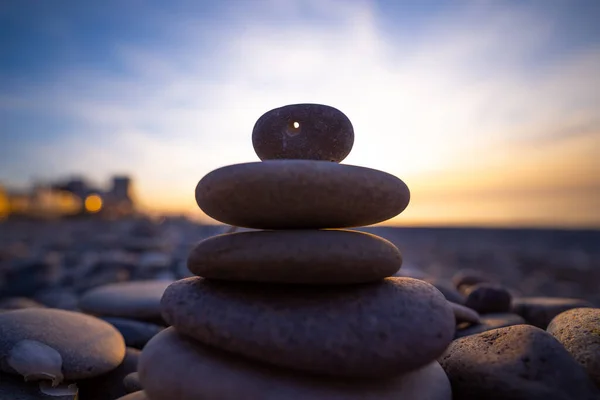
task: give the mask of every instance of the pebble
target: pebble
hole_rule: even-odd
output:
[[[452,302],[448,302],[452,309],[454,313],[457,324],[465,322],[471,324],[478,324],[481,322],[479,314],[474,310],[468,307],[458,304]]]
[[[235,233],[219,235],[200,242],[192,251],[188,259],[188,268],[196,275],[211,279],[239,281],[316,284],[345,284],[377,281],[394,274],[402,265],[402,258],[398,249],[390,242],[372,234],[343,230],[298,230],[296,231],[262,231]]]
[[[538,327],[542,329],[546,329],[548,325],[554,317],[563,312],[574,308],[589,307],[593,307],[593,305],[585,300],[572,298],[544,297],[521,297],[513,300],[512,309],[513,312],[523,317],[527,323]]]
[[[131,393],[142,390],[143,388],[139,379],[139,373],[137,372],[132,372],[124,377],[123,380],[123,385],[125,389],[128,393]]]
[[[39,302],[48,307],[74,311],[78,311],[79,298],[72,290],[63,287],[63,288],[45,290],[35,294],[34,299]]]
[[[437,362],[432,362],[422,368],[402,376],[397,375],[389,379],[360,380],[335,378],[302,373],[249,360],[200,343],[177,333],[174,328],[168,328],[150,341],[142,354],[140,361],[139,376],[144,389],[152,400],[183,400],[208,399],[235,400],[239,399],[288,400],[304,399],[319,400],[395,400],[400,399],[423,400],[451,400],[452,396],[450,385],[444,372]]]
[[[466,337],[453,341],[439,361],[451,381],[454,400],[494,399],[599,400],[600,393],[588,377],[585,371],[551,335],[541,329],[528,325],[516,325]]]
[[[502,313],[511,311],[511,305],[512,297],[508,290],[502,286],[488,283],[480,283],[468,287],[464,292],[466,296],[465,305],[466,306],[482,314],[491,313]]]
[[[18,264],[6,271],[4,279],[11,284],[5,286],[0,294],[4,296],[17,296],[32,297],[36,292],[50,287],[60,279],[60,267],[55,264],[39,260],[32,260]]]
[[[343,228],[370,225],[390,219],[403,211],[409,203],[410,191],[404,182],[391,174],[363,167],[338,164],[324,161],[302,160],[274,160],[260,162],[231,165],[214,170],[202,178],[196,188],[196,200],[200,208],[209,216],[223,223],[242,227],[260,229],[296,229]]]
[[[138,392],[131,393],[117,399],[118,400],[150,400],[144,391],[136,391]]]
[[[307,159],[340,162],[350,153],[354,142],[354,132],[351,122],[345,114],[333,107],[316,104],[293,104],[271,110],[262,115],[255,124],[252,134],[252,141],[255,152],[261,160],[280,159]]]
[[[90,290],[82,295],[79,306],[84,311],[88,313],[101,316],[120,317],[144,320],[153,319],[158,319],[161,317],[160,304],[160,300],[166,288],[173,281],[133,281],[108,284]]]
[[[482,272],[478,270],[468,269],[462,269],[453,274],[452,281],[457,289],[461,292],[467,287],[481,283],[491,283],[491,279]]]
[[[165,328],[162,326],[147,322],[130,319],[115,317],[101,317],[101,319],[111,324],[123,335],[126,346],[135,348],[142,349],[149,340],[163,329]]]
[[[211,281],[196,277],[175,282],[166,290],[162,300],[163,314],[166,320],[180,332],[209,345],[267,363],[317,373],[342,376],[367,377],[381,377],[407,372],[431,362],[442,353],[454,335],[455,325],[454,314],[444,297],[432,286],[422,281],[410,278],[387,278],[377,283],[330,286],[274,285]]]
[[[0,299],[0,308],[7,310],[12,310],[32,308],[44,308],[46,306],[34,300],[24,297],[8,297],[6,298]]]
[[[39,343],[40,346],[48,346],[50,351],[57,351],[62,358],[62,366],[58,365],[58,371],[62,371],[66,380],[74,380],[94,377],[111,371],[121,363],[125,354],[125,346],[122,335],[109,324],[96,318],[80,313],[56,309],[38,308],[32,308],[8,312],[0,314],[0,360],[0,369],[5,372],[16,373],[10,365],[10,359],[31,363],[31,375],[36,371],[43,359],[44,354],[26,353],[27,347],[19,344]]]
[[[129,392],[124,384],[124,380],[128,375],[137,371],[139,359],[141,354],[140,350],[128,347],[126,351],[124,360],[117,368],[108,373],[98,377],[79,381],[78,385],[80,388],[80,398],[86,400],[95,400],[114,399],[125,395]]]
[[[555,337],[586,370],[599,389],[600,387],[600,308],[576,308],[564,312],[558,315],[552,320],[547,329],[548,332]]]
[[[480,316],[480,324],[459,324],[455,334],[455,338],[458,338],[488,331],[495,329],[516,325],[525,324],[525,320],[518,315],[509,313],[500,313],[496,314],[488,314]]]
[[[40,382],[24,382],[23,377],[9,374],[0,373],[0,399],[5,400],[78,400],[76,385],[72,385],[69,390],[69,384],[61,385],[52,391],[45,383],[40,386]],[[61,396],[60,392],[64,393]],[[66,393],[71,392],[71,394]]]
[[[430,277],[423,279],[437,288],[445,297],[449,301],[454,303],[463,305],[465,301],[465,297],[453,286],[451,282],[439,278]]]

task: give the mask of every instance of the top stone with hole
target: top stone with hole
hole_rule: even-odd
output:
[[[285,159],[303,159],[341,162],[351,151],[354,140],[353,126],[347,116],[335,108],[329,106],[316,104],[294,104],[271,110],[261,116],[255,124],[252,135],[253,146],[260,160]]]

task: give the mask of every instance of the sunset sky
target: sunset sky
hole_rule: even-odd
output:
[[[321,0],[158,1],[22,1],[0,2],[0,183],[8,187],[23,187],[33,182],[82,175],[99,185],[107,184],[112,174],[131,174],[140,204],[151,211],[184,212],[201,217],[193,197],[196,184],[208,171],[229,164],[258,161],[251,144],[253,123],[266,111],[286,104],[307,102],[327,104],[344,111],[356,129],[354,148],[344,163],[380,169],[402,178],[411,189],[413,199],[405,212],[390,222],[402,225],[447,225],[600,227],[600,0],[476,1],[389,0],[385,1]]]

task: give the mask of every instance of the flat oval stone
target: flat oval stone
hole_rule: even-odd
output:
[[[575,308],[562,313],[555,317],[548,326],[547,331],[557,339],[569,352],[586,370],[599,389],[600,387],[600,309],[596,308]]]
[[[163,314],[166,320],[180,332],[208,345],[275,365],[322,374],[355,377],[392,376],[419,368],[432,361],[441,354],[452,339],[455,327],[454,315],[446,300],[436,288],[422,281],[410,278],[388,278],[376,283],[330,286],[254,284],[216,281],[194,277],[175,282],[166,290],[162,300]]]
[[[99,316],[120,317],[136,319],[157,319],[161,317],[160,308],[160,300],[167,286],[173,282],[169,280],[161,280],[157,281],[139,281],[115,283],[107,284],[90,290],[81,297],[79,305],[82,311]]]
[[[252,141],[255,152],[261,160],[280,159],[307,159],[340,162],[350,153],[354,140],[354,133],[352,125],[347,116],[337,109],[329,106],[317,104],[293,104],[271,110],[261,116],[255,124],[252,134]]]
[[[140,361],[139,375],[142,385],[150,398],[154,400],[184,400],[207,399],[236,400],[240,399],[289,400],[396,400],[400,399],[421,400],[451,400],[452,394],[448,379],[439,364],[435,361],[413,372],[388,379],[361,380],[336,378],[313,375],[252,361],[200,343],[177,333],[174,328],[168,328],[150,341],[142,354]]]
[[[403,181],[391,174],[368,168],[311,160],[273,160],[262,162],[238,164],[220,168],[211,172],[202,178],[196,188],[196,201],[200,208],[209,216],[223,223],[242,227],[260,229],[294,229],[343,228],[375,224],[396,216],[407,207],[410,197],[409,189]]]
[[[62,310],[45,308],[34,308],[12,311],[0,314],[0,370],[11,373],[15,373],[14,369],[10,367],[8,359],[11,355],[11,350],[20,342],[27,340],[39,342],[50,347],[59,353],[62,358],[62,371],[66,380],[74,380],[94,377],[108,372],[114,369],[123,361],[125,354],[125,344],[122,336],[113,326],[94,317],[80,313]]]
[[[196,275],[211,279],[242,281],[315,284],[345,284],[377,281],[396,273],[402,264],[402,258],[398,249],[390,242],[373,234],[343,230],[296,230],[294,231],[265,231],[245,232],[219,235],[203,240],[193,249],[188,259],[188,269]]]
[[[452,342],[443,356],[439,360],[450,380],[454,398],[463,400],[478,399],[578,400],[599,400],[600,393],[582,368],[570,355],[558,341],[545,331],[529,325],[516,325],[458,339]]]
[[[542,329],[546,329],[548,325],[554,317],[563,312],[574,308],[593,307],[591,303],[582,299],[550,297],[521,297],[513,300],[512,307],[512,312],[523,317],[527,323],[538,327]]]

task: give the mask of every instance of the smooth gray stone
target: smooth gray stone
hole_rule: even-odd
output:
[[[56,308],[73,311],[77,311],[78,309],[79,298],[74,292],[68,289],[64,288],[58,289],[51,289],[40,292],[35,295],[34,299],[48,307]]]
[[[201,241],[192,251],[188,259],[188,268],[196,275],[211,279],[256,282],[319,284],[345,284],[377,281],[394,274],[402,266],[402,258],[398,249],[390,242],[373,234],[344,230],[289,230],[287,231],[263,231],[234,233],[215,236]]]
[[[116,317],[102,317],[101,319],[111,324],[123,335],[126,346],[138,349],[142,349],[149,340],[163,329],[165,327],[148,322]]]
[[[325,161],[303,160],[271,160],[260,162],[231,165],[214,170],[202,178],[196,188],[196,201],[200,208],[209,216],[223,223],[242,227],[260,229],[299,229],[344,228],[370,225],[390,219],[403,211],[409,203],[410,191],[403,181],[388,173],[363,167],[339,164]]]
[[[475,324],[479,324],[481,321],[479,314],[474,310],[465,306],[451,302],[448,302],[452,309],[454,313],[457,324],[464,323]]]
[[[554,317],[563,312],[574,308],[593,307],[593,305],[587,301],[581,299],[550,297],[522,297],[513,299],[512,308],[512,312],[521,316],[530,324],[538,327],[542,329],[546,329],[548,325]]]
[[[94,315],[110,317],[119,317],[144,320],[161,318],[160,304],[160,300],[166,288],[173,281],[137,281],[107,284],[93,289],[85,293],[80,300],[80,308],[84,311]]]
[[[288,400],[304,399],[319,400],[403,400],[451,400],[452,396],[450,385],[444,372],[437,362],[433,362],[417,370],[403,376],[397,375],[390,379],[373,378],[367,380],[334,378],[303,373],[252,361],[200,343],[177,333],[174,328],[168,328],[150,341],[142,353],[140,361],[139,376],[145,391],[152,400],[184,400],[207,399],[235,400],[239,399]]]
[[[261,160],[278,159],[308,159],[330,161],[339,163],[350,153],[354,140],[354,133],[352,125],[347,116],[337,109],[329,106],[317,104],[292,104],[271,110],[262,115],[255,123],[252,134],[252,141],[255,152]]]
[[[80,388],[80,398],[86,400],[95,400],[114,399],[125,395],[130,392],[124,384],[124,380],[128,375],[137,371],[141,351],[133,348],[128,347],[123,362],[115,369],[108,373],[98,377],[79,381],[78,385]]]
[[[392,376],[422,367],[440,355],[452,339],[455,328],[455,318],[451,308],[438,290],[425,282],[410,278],[388,278],[376,283],[328,286],[257,284],[212,281],[196,277],[177,281],[167,288],[162,300],[163,315],[178,331],[209,345],[267,363],[316,373],[341,376],[372,377]]]
[[[596,385],[600,388],[600,308],[576,308],[564,312],[555,317],[548,326],[547,331],[556,338],[585,369]]]
[[[25,382],[22,376],[0,373],[0,399],[5,400],[77,400],[77,395],[53,395],[45,394],[40,388],[40,382]]]
[[[12,311],[0,314],[0,370],[10,373],[17,373],[9,364],[9,358],[14,347],[24,340],[37,341],[57,351],[62,356],[62,370],[65,380],[73,380],[89,378],[104,374],[116,368],[122,361],[125,355],[125,344],[122,336],[114,327],[107,323],[94,317],[80,313],[62,310],[46,308],[37,308]]]
[[[452,283],[442,279],[431,277],[422,279],[431,284],[437,288],[446,298],[449,301],[457,304],[464,305],[465,297],[454,287]]]
[[[457,325],[457,329],[455,334],[455,338],[458,338],[480,333],[495,329],[516,325],[525,324],[525,320],[518,315],[509,313],[499,313],[497,314],[490,314],[480,315],[480,324],[461,324]]]
[[[123,380],[123,385],[125,389],[128,393],[132,393],[138,391],[143,390],[143,388],[139,379],[139,375],[138,372],[132,372],[124,377]]]
[[[6,298],[0,299],[0,309],[13,310],[32,308],[45,308],[46,306],[32,299],[25,297],[8,297]]]
[[[512,297],[507,289],[500,285],[485,283],[480,283],[468,287],[464,292],[466,299],[464,305],[476,311],[481,314],[492,313],[499,313],[510,312]]]
[[[486,274],[481,271],[472,269],[461,269],[454,274],[452,278],[453,283],[459,292],[462,292],[467,287],[481,283],[491,283],[491,279]]]
[[[453,341],[439,361],[450,379],[454,400],[506,399],[525,400],[599,400],[600,393],[584,370],[571,356],[559,342],[546,332],[530,325],[516,325],[462,338]]]

